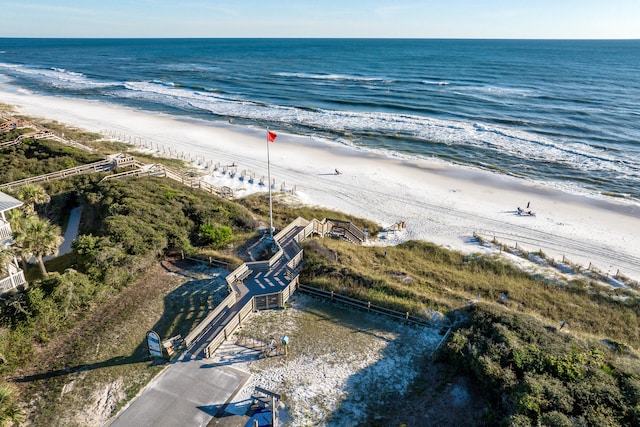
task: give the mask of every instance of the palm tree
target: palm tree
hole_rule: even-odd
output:
[[[17,198],[21,200],[24,204],[26,210],[30,212],[34,212],[35,204],[39,204],[48,203],[50,200],[50,196],[46,192],[43,187],[33,184],[28,184],[19,188],[16,192]]]
[[[60,228],[51,224],[48,220],[38,218],[36,215],[28,216],[24,224],[24,229],[19,232],[14,232],[14,236],[17,246],[21,249],[23,260],[27,254],[31,254],[37,258],[42,274],[46,275],[47,271],[42,257],[54,254],[63,240],[60,234]]]
[[[10,224],[12,231],[20,230],[24,222],[26,216],[25,212],[21,209],[14,209],[6,212],[5,215],[7,220]]]
[[[24,414],[19,409],[16,403],[16,392],[14,387],[8,383],[0,384],[0,427],[3,427],[18,423],[24,420]]]
[[[31,257],[31,253],[27,250],[22,248],[22,244],[26,238],[25,228],[28,222],[32,221],[36,214],[27,214],[21,209],[14,209],[7,212],[6,217],[10,224],[13,233],[14,245],[20,257],[22,268],[25,272],[27,269],[27,259]]]

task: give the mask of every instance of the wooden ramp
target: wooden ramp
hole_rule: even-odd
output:
[[[39,131],[37,132],[31,132],[18,136],[15,140],[11,141],[0,143],[0,149],[16,145],[18,145],[25,139],[31,138],[32,139],[54,139],[59,138],[51,132]]]
[[[145,164],[137,161],[133,161],[132,165],[138,169],[122,172],[104,177],[102,181],[132,177],[140,177],[157,176],[172,179],[190,187],[201,189],[211,194],[226,198],[232,198],[234,194],[232,189],[228,187],[217,187],[196,177],[191,177],[160,164]]]
[[[33,124],[27,121],[21,120],[15,120],[11,118],[10,118],[4,123],[0,124],[0,132],[7,132],[15,129],[22,128],[28,128],[33,127]]]
[[[118,155],[110,156],[104,160],[59,171],[34,177],[24,179],[0,185],[0,189],[8,189],[17,188],[29,184],[53,181],[66,178],[70,176],[98,172],[105,172],[117,167],[122,167],[131,166],[134,161],[133,156]]]

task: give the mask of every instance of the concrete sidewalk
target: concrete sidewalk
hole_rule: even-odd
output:
[[[250,374],[207,360],[183,360],[179,359],[171,364],[140,392],[138,396],[114,418],[108,421],[104,426],[117,427],[148,427],[206,426],[216,413],[228,403],[249,379]]]
[[[78,233],[79,225],[81,217],[82,208],[81,206],[75,208],[71,210],[66,228],[64,235],[64,240],[60,247],[58,251],[58,256],[66,254],[72,252],[71,244],[77,239]]]

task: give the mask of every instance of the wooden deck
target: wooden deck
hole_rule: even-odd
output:
[[[299,243],[312,235],[330,235],[337,222],[342,230],[350,230],[354,236],[361,236],[364,240],[364,233],[348,221],[325,220],[319,221],[315,219],[309,221],[302,218],[297,218],[274,237],[279,251],[268,260],[244,263],[226,277],[230,295],[217,307],[185,339],[188,357],[195,358],[210,358],[217,348],[239,327],[247,316],[254,311],[282,307],[299,287],[299,272],[303,257],[303,251]],[[401,317],[415,323],[419,322],[408,314],[392,312],[397,317]],[[383,308],[372,307],[368,308],[382,313]],[[356,242],[361,242],[358,237],[353,237]]]

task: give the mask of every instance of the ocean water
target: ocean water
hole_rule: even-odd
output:
[[[524,178],[577,193],[622,198],[633,203],[640,203],[640,40],[615,41],[452,40],[323,39],[0,39],[0,84],[3,88],[65,97],[91,99],[148,110],[213,121],[224,121],[300,134],[400,156],[430,158]]]

